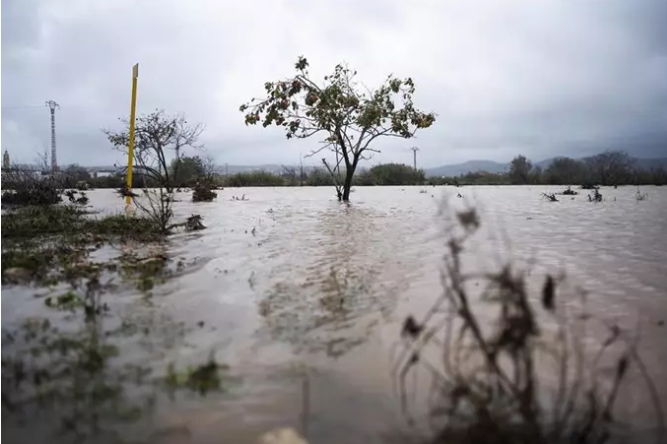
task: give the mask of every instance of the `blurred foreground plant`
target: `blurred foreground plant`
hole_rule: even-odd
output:
[[[400,387],[402,406],[407,411],[406,377],[420,365],[426,368],[432,377],[432,389],[428,408],[431,425],[435,431],[432,442],[481,444],[508,443],[604,443],[611,439],[615,419],[613,414],[619,390],[631,366],[636,366],[648,388],[656,415],[659,431],[656,442],[663,442],[664,432],[663,415],[657,393],[635,349],[635,345],[617,325],[605,325],[609,337],[594,350],[586,345],[586,327],[594,320],[585,307],[586,297],[582,293],[578,310],[555,297],[562,279],[547,275],[539,298],[529,295],[526,286],[526,273],[506,263],[498,272],[468,273],[462,264],[463,246],[480,227],[480,219],[474,208],[464,210],[446,212],[447,251],[441,280],[444,291],[420,322],[410,316],[405,320],[402,331],[403,347],[394,368]],[[613,364],[613,377],[605,376],[601,362]],[[436,363],[432,361],[428,348],[442,359]],[[471,294],[475,283],[480,283],[481,294]],[[493,322],[488,322],[487,313],[493,313]],[[544,369],[555,370],[552,375]]]

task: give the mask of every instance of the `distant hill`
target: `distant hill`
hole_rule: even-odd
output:
[[[447,177],[457,176],[471,172],[484,171],[492,173],[497,173],[508,172],[510,163],[501,163],[484,160],[472,160],[465,163],[441,166],[436,168],[425,169],[425,173],[426,177],[432,177],[449,176]]]
[[[639,168],[648,170],[649,169],[663,167],[661,168],[667,169],[667,157],[662,158],[646,159],[635,159],[636,164]]]
[[[634,158],[635,165],[640,169],[648,170],[654,168],[662,167],[667,169],[667,157],[663,157],[661,158]],[[546,159],[536,163],[539,166],[544,169],[550,166],[550,165],[556,157],[552,158]]]
[[[435,168],[425,169],[425,173],[426,177],[437,177],[446,176],[450,177],[457,176],[471,172],[485,171],[491,173],[501,173],[509,171],[510,163],[501,163],[490,161],[478,160],[458,164],[448,165]],[[667,157],[655,158],[650,159],[644,158],[634,158],[635,164],[639,169],[646,170],[661,167],[667,169]],[[555,158],[551,158],[533,163],[541,168],[546,169],[552,163]]]

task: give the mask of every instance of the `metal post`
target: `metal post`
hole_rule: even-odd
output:
[[[137,94],[138,64],[138,63],[133,66],[132,73],[132,82],[131,105],[129,128],[128,158],[127,177],[127,188],[129,192],[132,187],[133,165],[133,157],[135,133],[136,104]],[[126,205],[128,208],[131,204],[131,197],[128,192],[126,199]]]
[[[45,102],[46,106],[50,108],[51,126],[51,163],[52,175],[58,172],[57,156],[56,147],[56,140],[55,117],[55,110],[60,108],[58,103],[52,100],[48,100],[50,101]]]

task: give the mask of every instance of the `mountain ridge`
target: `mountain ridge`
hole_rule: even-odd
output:
[[[472,172],[477,172],[482,171],[495,174],[508,172],[510,167],[511,162],[504,163],[485,160],[472,160],[463,163],[446,165],[433,168],[428,168],[424,169],[426,177],[440,177],[442,176],[451,177],[463,175]],[[637,167],[644,170],[657,167],[667,168],[667,157],[645,158],[639,158],[631,157]],[[555,157],[532,163],[534,165],[545,169],[558,157]],[[578,158],[579,162],[587,158]]]

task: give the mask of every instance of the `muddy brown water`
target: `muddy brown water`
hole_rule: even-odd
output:
[[[187,193],[179,193],[174,207],[177,219],[200,213],[208,229],[197,233],[178,233],[169,240],[168,255],[191,264],[185,272],[155,289],[149,301],[130,291],[109,296],[124,301],[122,316],[151,331],[142,340],[124,339],[119,360],[150,366],[159,374],[170,361],[182,366],[203,361],[213,352],[217,360],[230,366],[227,391],[206,396],[181,396],[175,401],[160,400],[148,424],[149,438],[129,427],[120,431],[124,441],[223,443],[253,443],[261,433],[276,426],[293,426],[307,436],[311,443],[350,443],[399,442],[418,435],[401,413],[390,366],[405,315],[423,313],[440,293],[440,270],[445,249],[439,208],[443,197],[461,192],[464,199],[453,199],[455,204],[472,203],[481,211],[483,228],[468,250],[470,267],[484,269],[510,257],[518,264],[532,264],[536,286],[546,271],[565,271],[569,281],[590,291],[589,307],[600,317],[641,330],[640,352],[667,407],[667,325],[667,282],[667,188],[642,187],[649,200],[635,201],[636,188],[601,189],[605,203],[587,203],[585,193],[553,204],[540,198],[541,187],[357,187],[350,207],[337,204],[330,188],[249,188],[219,190],[217,202],[193,205]],[[5,330],[26,317],[44,315],[44,305],[33,297],[35,289],[2,286],[2,323]],[[651,420],[646,396],[627,392],[621,406],[622,418]],[[88,192],[92,207],[107,212],[123,211],[123,204],[110,189]],[[38,426],[3,429],[10,442],[36,442]],[[416,396],[414,412],[423,414]],[[247,201],[231,200],[245,194]]]

